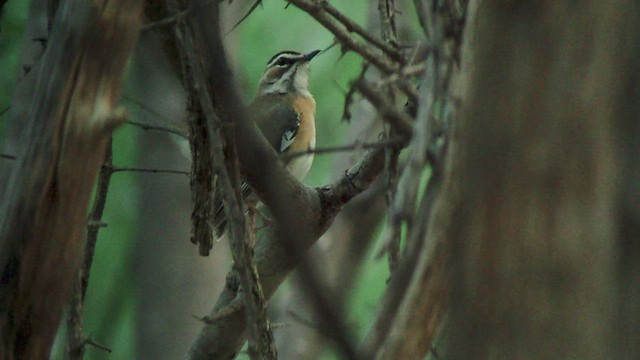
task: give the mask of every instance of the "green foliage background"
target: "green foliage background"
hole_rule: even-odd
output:
[[[117,173],[113,176],[104,220],[110,225],[100,231],[90,282],[85,311],[85,334],[114,350],[111,354],[88,346],[86,359],[136,359],[136,308],[138,300],[135,281],[132,275],[135,238],[140,201],[138,187],[139,177],[154,175]],[[286,1],[269,0],[227,37],[228,45],[236,53],[235,73],[244,96],[248,100],[252,97],[267,60],[275,53],[285,49],[307,51],[326,48],[333,43],[333,36],[307,15],[292,6],[285,9]],[[318,132],[318,147],[342,144],[349,123],[341,121],[344,96],[350,81],[356,77],[360,69],[361,59],[352,53],[342,54],[340,46],[336,46],[313,61],[310,87],[318,102],[317,120]],[[22,41],[24,26],[28,13],[29,1],[9,0],[3,10],[0,24],[0,112],[8,107],[20,68],[19,60]],[[367,259],[351,298],[348,323],[353,325],[354,333],[362,336],[371,320],[388,275],[386,260],[374,260],[371,256]],[[129,126],[124,126],[116,131],[114,138],[114,163],[124,166],[134,163],[142,156],[134,140],[141,132]],[[324,184],[337,176],[332,168],[333,156],[317,156],[306,182],[311,185]],[[365,26],[372,2],[364,0],[354,1],[333,1],[334,5],[357,22]],[[8,116],[8,111],[0,116],[0,135],[5,139]],[[62,358],[63,339],[59,338],[52,358]],[[135,86],[128,84],[124,95],[136,100]],[[135,120],[142,110],[124,102]],[[227,19],[230,27],[240,17]],[[185,234],[184,246],[192,246],[187,239]],[[253,1],[245,1],[245,10]],[[5,151],[3,143],[0,151]]]

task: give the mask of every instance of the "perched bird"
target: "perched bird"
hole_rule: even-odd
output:
[[[317,50],[306,54],[293,51],[282,51],[273,56],[268,62],[264,73],[259,83],[257,92],[255,97],[248,107],[247,113],[256,123],[269,143],[280,154],[304,151],[315,147],[315,117],[316,103],[308,88],[310,67],[309,62],[321,51]],[[288,159],[285,164],[292,175],[301,180],[306,175],[310,168],[313,160],[313,154],[309,154]],[[221,237],[226,228],[227,220],[221,203],[218,199],[215,221],[217,235]],[[243,182],[242,191],[245,198],[249,197],[251,190],[247,184]]]

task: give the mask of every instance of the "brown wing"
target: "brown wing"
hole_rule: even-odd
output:
[[[281,95],[270,95],[255,100],[248,108],[248,112],[256,123],[271,146],[279,153],[286,151],[291,147],[298,133],[300,122],[298,115],[289,101]],[[215,202],[216,212],[214,222],[216,233],[218,237],[222,236],[226,230],[227,223],[227,219],[221,199],[221,194],[217,194]],[[244,199],[248,198],[252,192],[251,188],[244,182],[242,182],[242,194]]]

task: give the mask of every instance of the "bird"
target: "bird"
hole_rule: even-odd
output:
[[[259,82],[256,95],[247,108],[247,114],[255,122],[270,145],[280,154],[295,153],[314,149],[316,144],[315,114],[316,110],[316,102],[309,89],[310,62],[321,50],[315,50],[306,54],[294,51],[286,50],[277,53],[269,59],[264,72]],[[285,157],[284,164],[290,173],[299,180],[303,179],[311,167],[313,160],[313,152],[302,156],[290,157]],[[214,222],[217,237],[222,237],[226,229],[227,223],[226,215],[219,195],[215,203],[216,211]],[[241,184],[243,198],[248,199],[254,197],[251,189],[245,181]]]

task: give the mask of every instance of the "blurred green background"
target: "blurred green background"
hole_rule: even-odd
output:
[[[153,358],[145,352],[139,329],[141,313],[151,299],[162,297],[175,297],[170,303],[181,304],[198,291],[184,292],[169,281],[161,287],[168,292],[153,296],[145,292],[146,282],[157,281],[141,279],[139,273],[162,275],[165,269],[154,269],[154,259],[173,255],[175,251],[183,254],[174,256],[173,267],[190,266],[194,263],[202,264],[222,278],[229,268],[228,249],[225,244],[216,244],[213,252],[224,253],[223,259],[199,258],[197,248],[189,242],[188,178],[178,175],[125,173],[115,173],[112,178],[104,219],[109,225],[100,232],[92,270],[85,311],[84,334],[112,349],[112,354],[87,346],[86,359],[122,359]],[[307,15],[293,6],[285,9],[285,1],[268,1],[225,38],[241,93],[248,102],[252,97],[267,60],[276,52],[287,49],[305,52],[317,49],[325,49],[333,43],[333,36]],[[170,75],[167,64],[157,59],[159,45],[152,34],[143,34],[140,47],[132,60],[123,96],[123,104],[127,107],[132,120],[175,126],[184,126],[183,95],[175,90],[178,81]],[[318,147],[345,144],[349,124],[341,120],[345,92],[360,70],[361,59],[353,53],[342,54],[338,45],[313,60],[310,87],[318,102],[317,119]],[[140,166],[188,169],[186,157],[188,146],[179,138],[124,125],[114,133],[114,164],[121,166]],[[150,183],[164,181],[166,177],[171,177],[183,200],[181,214],[174,216],[181,225],[179,229],[170,222],[151,225],[171,227],[176,233],[171,245],[179,250],[158,247],[159,255],[150,254],[148,248],[140,249],[149,220],[142,217],[149,209],[143,188]],[[22,66],[19,62],[21,48],[24,29],[29,10],[29,0],[9,0],[3,10],[0,22],[0,111],[9,107],[13,90]],[[374,255],[381,248],[378,243],[370,249],[348,299],[348,323],[357,337],[363,335],[374,314],[388,275],[386,259],[375,260]],[[317,156],[305,183],[312,185],[326,184],[340,175],[342,170],[335,169],[336,159],[346,154]],[[333,5],[365,27],[377,14],[374,3],[364,0],[354,1],[332,1]],[[183,335],[185,339],[192,339],[200,325],[189,314],[204,315],[214,304],[215,296],[202,299],[200,308],[185,308],[180,316],[193,324],[193,330]],[[19,125],[9,123],[9,111],[0,116],[1,153],[11,151],[9,144],[19,132]],[[252,2],[235,0],[233,6],[225,9],[225,28],[230,29],[242,16]],[[64,339],[59,337],[52,358],[61,359]],[[222,285],[220,279],[210,282],[210,293],[216,294]],[[194,281],[185,275],[178,283],[183,287]],[[147,145],[152,137],[160,138],[161,146]],[[323,358],[335,358],[333,351],[324,351]],[[169,109],[158,108],[157,101],[168,104]],[[194,274],[192,270],[190,276],[207,276],[207,271]],[[147,164],[155,156],[161,158],[152,165]],[[190,346],[187,341],[179,351],[183,352]],[[177,309],[171,307],[163,310],[169,314]],[[167,192],[166,204],[174,201]],[[292,287],[288,284],[280,291],[287,291]],[[163,151],[169,151],[176,155],[166,156]],[[150,258],[141,258],[140,251]],[[11,167],[4,163],[0,169]]]

